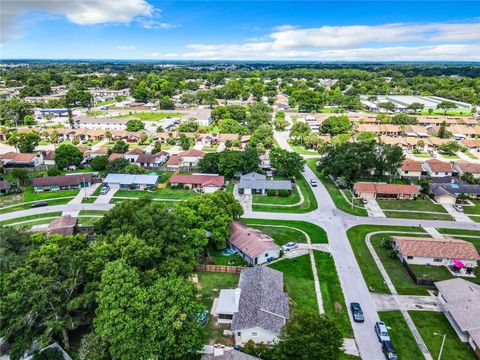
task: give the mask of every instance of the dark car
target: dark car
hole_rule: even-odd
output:
[[[354,321],[357,322],[363,323],[364,321],[364,316],[363,312],[359,303],[353,302],[350,305],[351,310]]]
[[[47,206],[48,205],[47,201],[41,201],[37,202],[31,205],[31,208],[35,208]]]
[[[391,341],[384,341],[382,344],[382,350],[387,360],[397,360],[399,359],[397,354],[395,350]]]

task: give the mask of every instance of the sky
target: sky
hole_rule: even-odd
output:
[[[158,60],[280,60],[350,61],[480,61],[480,1],[293,1],[200,1],[104,0],[0,0],[0,59],[135,59]]]

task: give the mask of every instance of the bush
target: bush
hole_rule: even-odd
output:
[[[275,196],[277,195],[276,191],[272,189],[268,189],[267,192],[267,196]]]
[[[57,167],[53,167],[47,170],[47,175],[50,176],[57,176],[61,175],[61,172]]]
[[[279,191],[279,196],[282,197],[286,197],[290,196],[290,191],[285,189],[283,189]]]

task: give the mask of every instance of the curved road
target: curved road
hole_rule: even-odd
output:
[[[306,179],[317,179],[318,187],[312,188],[318,203],[318,208],[310,213],[302,214],[255,212],[246,212],[243,217],[254,218],[288,220],[299,220],[311,222],[325,229],[327,233],[331,250],[347,305],[351,302],[359,302],[362,306],[365,316],[365,322],[361,324],[351,321],[355,337],[361,357],[365,360],[376,360],[385,359],[374,331],[374,325],[379,319],[373,299],[363,278],[361,271],[347,237],[346,232],[351,226],[362,225],[412,226],[441,228],[455,228],[480,230],[480,223],[445,221],[363,217],[354,216],[337,209],[328,192],[311,169],[306,166],[303,174]],[[31,215],[60,211],[101,210],[110,210],[115,204],[93,204],[69,204],[22,210],[4,214],[0,214],[0,221],[8,220]],[[280,146],[291,151],[290,147],[287,142],[287,132],[275,132],[275,138]]]

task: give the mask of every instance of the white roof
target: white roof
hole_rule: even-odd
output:
[[[222,289],[220,292],[216,307],[216,314],[233,314],[238,312],[241,289],[237,288],[238,289]]]
[[[144,175],[122,174],[108,174],[106,177],[104,182],[109,183],[116,183],[124,185],[139,184],[156,184],[158,181],[158,175]]]

